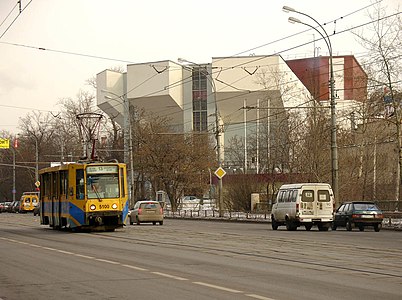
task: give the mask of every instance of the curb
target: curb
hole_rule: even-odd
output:
[[[221,222],[226,222],[247,223],[262,223],[271,224],[271,221],[266,219],[249,219],[229,218],[209,218],[189,217],[178,217],[166,216],[163,218],[170,219],[177,219],[193,221],[200,221]],[[402,231],[402,227],[398,226],[385,226],[383,225],[381,229],[381,230],[396,231]]]

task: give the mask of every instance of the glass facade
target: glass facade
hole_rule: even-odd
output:
[[[207,88],[208,72],[205,67],[200,66],[198,67],[194,67],[192,73],[192,93],[193,115],[193,131],[204,132],[202,131],[207,131],[207,103],[208,93]]]

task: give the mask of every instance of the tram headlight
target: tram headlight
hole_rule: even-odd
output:
[[[112,205],[112,209],[117,209],[117,207],[118,207],[116,203],[113,203]]]
[[[96,209],[96,205],[94,204],[93,203],[90,207],[90,210],[95,210]]]

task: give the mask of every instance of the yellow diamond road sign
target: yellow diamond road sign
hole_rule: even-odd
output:
[[[223,176],[225,176],[226,172],[222,167],[220,167],[215,171],[215,175],[220,179],[222,179]]]

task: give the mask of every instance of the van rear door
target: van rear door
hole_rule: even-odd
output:
[[[315,200],[315,190],[310,187],[306,187],[308,188],[303,188],[301,192],[301,199],[300,206],[299,211],[300,209],[300,215],[304,218],[313,218],[315,215],[315,204],[314,206]]]
[[[317,200],[315,204],[316,208],[316,217],[320,218],[325,217],[331,218],[333,215],[333,202],[331,198],[330,191],[327,189],[323,189],[319,187],[317,189]]]

